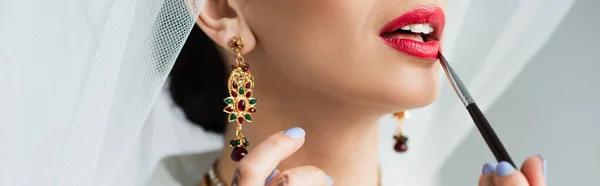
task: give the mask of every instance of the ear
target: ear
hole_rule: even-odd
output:
[[[238,36],[243,39],[244,47],[241,52],[244,54],[252,50],[255,46],[256,40],[245,20],[242,13],[242,9],[246,2],[241,0],[206,0],[197,21],[197,25],[218,45],[224,48],[229,52],[234,52],[229,48],[228,43],[234,36]]]

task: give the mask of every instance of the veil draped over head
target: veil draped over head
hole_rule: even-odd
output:
[[[143,185],[161,158],[174,154],[200,152],[219,148],[221,138],[189,124],[174,107],[167,94],[161,94],[169,72],[203,4],[203,0],[107,0],[85,1],[61,0],[50,1],[38,0],[6,0],[0,2],[0,129],[0,185],[20,186],[39,185],[74,186],[103,185],[120,186]],[[495,101],[553,32],[575,0],[447,0],[447,23],[444,51],[447,57],[484,110]],[[381,124],[381,153],[384,185],[399,183],[406,185],[436,185],[438,170],[473,127],[470,119],[446,82],[442,79],[443,85],[440,99],[431,106],[414,111],[404,130],[411,135],[411,150],[402,156],[393,153],[391,136],[395,126],[391,117],[383,118]]]

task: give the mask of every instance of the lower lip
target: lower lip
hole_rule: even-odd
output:
[[[433,41],[423,42],[405,38],[384,38],[382,37],[385,42],[390,46],[398,51],[417,57],[425,59],[437,59],[438,55],[438,51],[440,50],[440,45],[438,41]]]

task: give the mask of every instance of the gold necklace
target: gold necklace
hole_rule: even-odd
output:
[[[203,176],[202,182],[201,182],[200,186],[225,186],[224,181],[217,176],[215,169],[216,171],[216,166],[218,161],[215,161],[208,169],[208,170]],[[379,171],[378,178],[379,182],[378,185],[381,186],[381,171]]]
[[[216,170],[216,166],[218,161],[215,161],[209,168],[207,172],[204,174],[202,184],[201,182],[201,186],[224,186],[224,182],[218,177],[215,170]]]

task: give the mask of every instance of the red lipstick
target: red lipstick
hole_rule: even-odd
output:
[[[445,16],[443,11],[437,7],[433,7],[419,6],[405,13],[399,17],[388,23],[381,29],[380,34],[381,38],[391,47],[401,52],[417,57],[425,59],[437,59],[440,48],[440,41],[445,24]],[[423,31],[422,26],[424,25],[428,28]],[[414,25],[420,25],[418,29]],[[420,31],[425,33],[417,33]],[[405,29],[410,28],[409,31]]]

